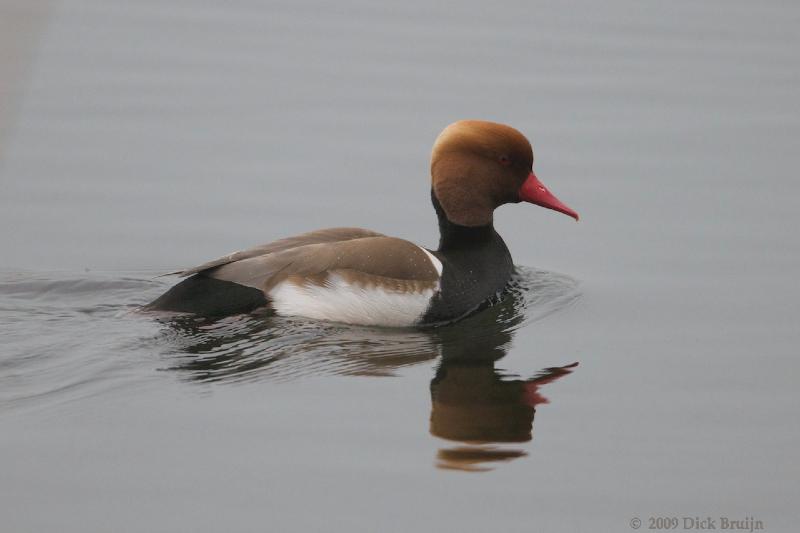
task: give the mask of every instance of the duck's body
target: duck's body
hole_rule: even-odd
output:
[[[279,315],[297,316],[355,324],[401,327],[452,321],[465,315],[505,288],[513,271],[511,256],[505,244],[491,225],[479,228],[458,227],[445,220],[441,221],[443,228],[442,244],[438,250],[431,251],[405,240],[389,237],[360,228],[333,228],[312,232],[233,254],[198,267],[176,273],[187,278],[150,304],[147,308],[192,313],[207,316],[219,316],[245,312],[269,306]]]
[[[477,121],[462,121],[448,127],[436,141],[432,164],[432,199],[439,219],[440,247],[433,252],[411,242],[358,228],[334,228],[315,231],[235,253],[192,269],[175,272],[187,278],[145,308],[216,316],[245,312],[268,306],[278,315],[297,316],[355,324],[400,327],[452,321],[472,312],[505,288],[514,270],[511,255],[493,225],[492,212],[500,204],[525,200],[578,217],[542,187],[531,171],[532,153],[525,137],[507,126]]]

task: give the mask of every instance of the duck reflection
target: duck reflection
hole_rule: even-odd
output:
[[[270,316],[240,315],[219,320],[182,317],[170,319],[164,322],[168,326],[162,334],[174,348],[168,358],[174,364],[168,369],[180,371],[185,379],[201,382],[234,382],[263,380],[282,381],[315,374],[325,374],[372,376],[391,376],[400,368],[435,359],[440,351],[433,336],[423,331],[364,328]]]
[[[430,433],[444,439],[463,442],[461,446],[441,449],[438,453],[437,467],[473,471],[489,470],[488,465],[495,462],[509,460],[527,455],[523,450],[498,448],[496,444],[521,443],[531,440],[536,405],[549,402],[539,392],[539,387],[572,372],[578,363],[545,369],[530,380],[510,379],[497,371],[492,361],[482,364],[458,362],[447,362],[443,360],[431,385],[432,409],[430,423]]]
[[[447,440],[461,442],[459,446],[441,449],[437,456],[437,466],[441,468],[474,471],[489,470],[492,463],[507,461],[527,455],[525,451],[497,446],[513,443],[523,443],[531,440],[536,405],[548,402],[539,392],[540,387],[572,372],[578,363],[545,369],[529,379],[521,379],[495,368],[496,362],[505,356],[510,346],[515,327],[523,321],[519,296],[511,292],[509,300],[476,315],[457,328],[441,330],[442,350],[441,359],[430,387],[432,407],[430,421],[430,434]]]
[[[515,330],[527,321],[547,315],[569,304],[577,298],[574,280],[538,271],[527,271],[507,293],[483,310],[454,324],[419,330],[399,330],[356,327],[271,316],[244,315],[218,320],[183,318],[169,318],[164,335],[169,336],[177,354],[177,364],[172,367],[190,380],[225,382],[263,379],[284,380],[304,375],[324,373],[375,376],[391,375],[403,367],[440,359],[430,386],[431,401],[430,434],[460,444],[438,450],[437,465],[442,468],[475,471],[488,470],[495,463],[526,456],[525,450],[506,447],[531,440],[536,405],[548,402],[539,392],[539,388],[572,372],[578,363],[546,369],[527,379],[512,376],[494,365],[508,353]]]

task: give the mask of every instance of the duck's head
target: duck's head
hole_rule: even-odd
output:
[[[433,147],[431,169],[433,193],[441,205],[448,220],[459,225],[473,227],[491,224],[494,209],[506,203],[528,202],[564,213],[578,220],[578,214],[560,201],[542,185],[532,170],[533,154],[529,141],[517,130],[505,125],[491,122],[474,120],[462,120],[449,125],[438,137]]]

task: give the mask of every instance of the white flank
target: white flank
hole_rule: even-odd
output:
[[[440,278],[443,271],[443,266],[440,260],[425,248],[419,247],[428,257]]]
[[[309,318],[361,325],[404,327],[415,325],[425,312],[435,291],[431,289],[426,289],[419,292],[394,292],[375,287],[363,287],[348,282],[335,273],[331,273],[325,285],[297,285],[286,280],[274,287],[269,293],[273,307],[278,314],[289,316],[301,316]]]

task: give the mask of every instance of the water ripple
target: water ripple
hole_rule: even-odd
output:
[[[514,330],[529,322],[538,320],[574,302],[579,294],[576,281],[562,274],[520,267],[508,292],[490,307],[453,325],[424,329],[395,329],[360,327],[259,314],[242,315],[213,320],[186,317],[160,321],[132,311],[164,290],[168,282],[150,279],[146,273],[118,274],[0,273],[0,334],[4,340],[0,356],[0,410],[23,406],[49,406],[150,379],[166,370],[187,381],[229,383],[269,380],[285,381],[316,374],[390,376],[401,368],[442,357],[466,357],[472,352],[503,352]]]
[[[354,326],[275,316],[241,315],[220,320],[181,318],[167,320],[158,344],[171,345],[175,361],[168,369],[182,372],[187,379],[202,381],[249,381],[257,379],[285,380],[316,373],[386,376],[403,367],[434,359],[446,352],[450,354],[483,349],[492,344],[495,349],[504,347],[510,340],[511,333],[525,324],[545,317],[573,303],[579,296],[577,281],[565,275],[522,267],[517,272],[507,292],[489,307],[454,324],[422,329],[396,329]]]

